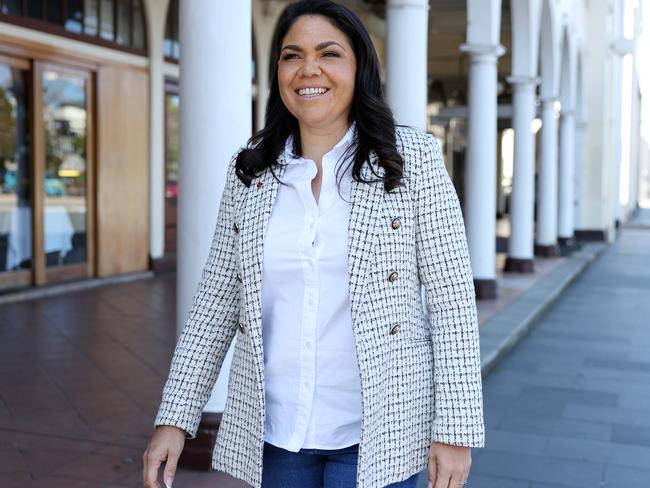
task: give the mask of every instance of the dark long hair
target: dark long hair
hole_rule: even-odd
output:
[[[236,163],[236,174],[246,186],[250,186],[251,179],[270,167],[272,171],[289,135],[293,136],[295,154],[302,155],[300,135],[298,120],[286,108],[280,96],[278,78],[278,62],[282,42],[288,31],[298,18],[304,15],[322,15],[346,35],[353,49],[356,59],[356,69],[354,94],[348,122],[356,121],[357,142],[348,147],[354,151],[352,174],[355,180],[366,183],[379,180],[363,180],[360,172],[369,157],[370,151],[374,150],[385,173],[383,177],[385,191],[390,191],[396,186],[403,186],[403,161],[396,149],[395,123],[392,112],[384,100],[381,84],[380,68],[376,52],[366,28],[355,14],[346,7],[329,0],[301,0],[287,6],[282,13],[276,26],[272,41],[270,63],[270,88],[265,117],[265,127],[248,140],[247,147],[239,153]]]

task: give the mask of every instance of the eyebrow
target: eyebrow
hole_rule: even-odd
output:
[[[335,41],[326,41],[321,43],[316,46],[316,50],[321,50],[326,48],[331,45],[336,45],[340,47],[345,51],[345,48],[337,42]],[[291,44],[290,44],[285,46],[280,50],[282,51],[286,49],[301,52],[305,51],[299,46]]]

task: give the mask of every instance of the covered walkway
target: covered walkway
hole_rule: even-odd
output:
[[[473,450],[474,466],[470,480],[475,488],[524,488],[622,486],[650,487],[647,460],[650,456],[650,390],[650,364],[647,353],[650,346],[650,210],[643,211],[622,229],[621,236],[577,279],[530,334],[507,355],[484,380],[486,424],[486,448]],[[175,342],[175,275],[170,275],[0,306],[0,487],[29,486],[60,487],[141,486],[142,455],[148,441]],[[245,485],[221,473],[203,473],[180,470],[173,486],[240,488]],[[488,344],[490,318],[508,312],[507,298],[494,305],[479,300],[482,343]],[[519,276],[503,276],[505,296],[515,298],[523,289],[536,286],[536,278],[525,284]],[[562,265],[558,260],[548,271]]]

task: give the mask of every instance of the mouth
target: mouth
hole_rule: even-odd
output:
[[[321,97],[329,91],[329,88],[321,87],[308,87],[306,88],[302,88],[294,91],[297,95],[304,99],[313,99]]]

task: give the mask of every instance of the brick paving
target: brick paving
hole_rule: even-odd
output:
[[[650,319],[650,211],[644,210],[630,225],[623,228],[620,237],[579,277],[524,339],[500,361],[484,381],[484,402],[486,418],[486,448],[474,451],[470,485],[476,488],[586,488],[607,487],[650,488]]]
[[[157,409],[175,340],[174,275],[164,275],[156,278],[0,306],[0,487],[83,487],[142,486],[142,455],[152,431],[152,421]],[[173,486],[219,486],[225,488],[239,486],[226,474],[183,471],[178,474]]]

